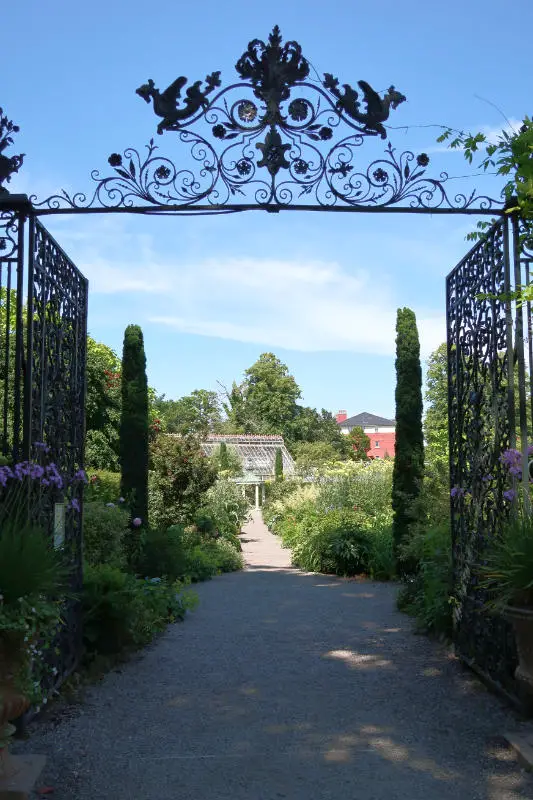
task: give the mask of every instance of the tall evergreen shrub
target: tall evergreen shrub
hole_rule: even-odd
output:
[[[219,456],[219,466],[221,471],[229,470],[229,463],[227,447],[226,443],[222,442],[220,445]]]
[[[283,464],[282,453],[281,448],[277,448],[276,452],[275,461],[275,480],[279,481],[283,480]]]
[[[120,428],[121,493],[130,503],[132,519],[141,518],[144,527],[148,521],[148,448],[149,434],[148,407],[148,388],[146,372],[146,361],[142,331],[139,325],[130,325],[125,329],[122,364],[122,406]]]
[[[420,347],[415,314],[410,308],[404,308],[397,311],[396,338],[396,435],[392,493],[393,521],[393,533],[396,557],[399,558],[399,549],[409,535],[409,527],[413,520],[413,503],[419,494],[423,477],[424,461],[424,447],[422,421],[423,404],[422,399],[422,376],[420,360]],[[400,572],[405,572],[408,566],[404,563],[398,565]]]

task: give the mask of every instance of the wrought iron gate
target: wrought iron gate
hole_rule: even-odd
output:
[[[456,650],[462,659],[497,685],[514,694],[513,674],[518,661],[511,626],[501,617],[488,616],[481,609],[488,596],[477,585],[474,567],[481,562],[487,542],[499,532],[509,513],[512,495],[508,470],[502,460],[504,452],[519,445],[523,453],[523,476],[527,482],[527,442],[531,435],[531,387],[526,388],[526,375],[533,365],[530,303],[521,307],[509,299],[512,290],[522,284],[528,284],[531,259],[517,217],[500,218],[447,277],[447,317],[450,459],[453,552],[455,587],[455,630]]]
[[[46,445],[49,461],[56,464],[63,481],[62,485],[49,486],[42,493],[38,520],[56,540],[64,545],[72,566],[72,589],[80,590],[82,577],[82,483],[70,479],[83,467],[86,341],[88,282],[33,214],[29,203],[12,195],[3,198],[0,214],[0,383],[2,419],[1,432],[1,450],[7,461],[31,460],[35,455],[35,443]],[[81,653],[81,626],[79,602],[73,600],[67,604],[61,637],[48,654],[56,684],[76,667]]]

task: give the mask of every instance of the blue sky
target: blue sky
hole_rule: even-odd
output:
[[[341,0],[333,4],[272,0],[267,4],[205,1],[199,6],[161,0],[153,5],[137,0],[76,4],[61,0],[27,0],[2,10],[2,26],[12,34],[3,38],[0,78],[0,105],[22,127],[15,152],[26,152],[25,165],[9,189],[45,197],[63,188],[74,192],[91,189],[91,169],[106,171],[108,154],[133,146],[141,150],[155,132],[156,118],[134,90],[150,77],[162,88],[184,73],[192,80],[221,69],[223,84],[235,81],[234,65],[252,38],[266,39],[273,25],[279,23],[284,39],[296,39],[317,71],[336,74],[343,84],[363,79],[381,91],[393,83],[408,99],[390,118],[390,140],[398,148],[431,154],[430,174],[464,175],[470,171],[460,155],[443,151],[435,142],[438,130],[422,126],[437,124],[494,132],[506,125],[502,112],[512,123],[531,113],[530,49],[519,33],[533,28],[533,3],[517,0],[507,6],[495,0],[437,3],[397,0],[368,3]],[[444,339],[444,277],[469,247],[464,238],[476,219],[463,217],[255,212],[230,216],[160,218],[119,215],[47,218],[46,224],[90,281],[89,333],[120,352],[124,327],[132,321],[143,326],[151,385],[173,398],[199,388],[218,389],[218,382],[229,385],[264,351],[273,351],[287,364],[302,388],[304,401],[314,407],[394,416],[394,325],[396,308],[406,305],[416,310],[424,356]],[[491,179],[477,177],[457,183],[457,188],[493,190]],[[166,133],[164,147],[179,160]]]

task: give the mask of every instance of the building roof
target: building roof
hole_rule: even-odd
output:
[[[395,427],[395,420],[389,419],[366,412],[361,413],[338,423],[342,427],[352,428],[358,426],[362,427],[373,426],[382,426]]]

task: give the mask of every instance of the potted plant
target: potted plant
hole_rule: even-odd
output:
[[[533,518],[523,509],[514,508],[510,519],[499,536],[495,537],[490,543],[487,549],[484,562],[478,569],[480,579],[480,587],[489,591],[491,598],[485,605],[486,610],[502,613],[512,622],[516,639],[519,662],[515,675],[520,694],[529,710],[533,712]]]
[[[10,722],[20,716],[33,704],[41,701],[41,679],[47,668],[42,654],[56,634],[61,622],[61,606],[69,573],[64,565],[62,553],[51,546],[48,537],[41,529],[27,525],[22,527],[16,519],[0,522],[0,775],[7,777],[11,769],[7,748],[14,729]]]

